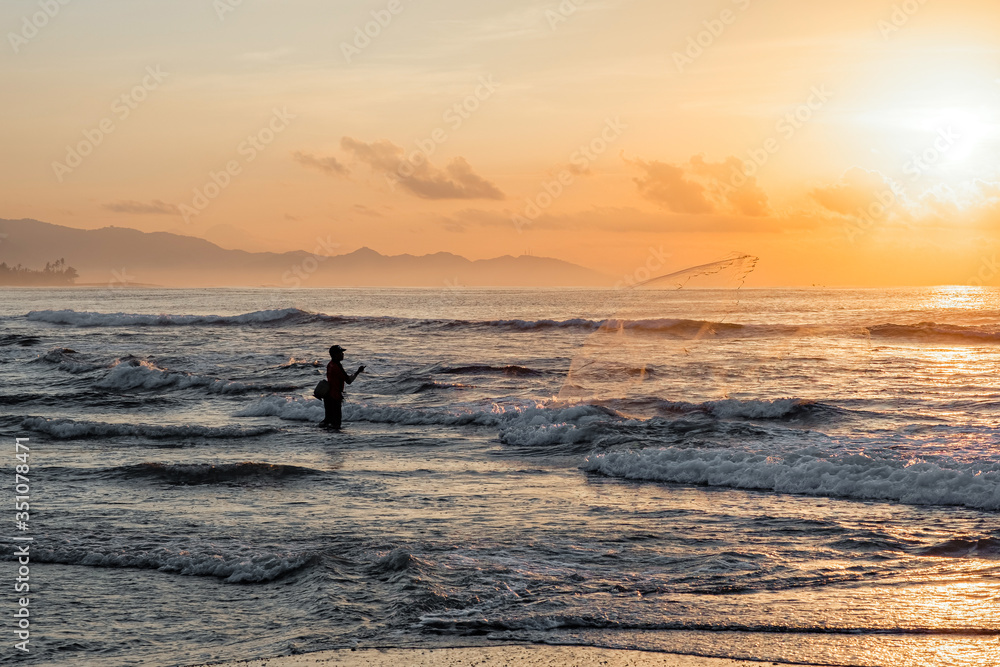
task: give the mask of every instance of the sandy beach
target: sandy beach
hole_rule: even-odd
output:
[[[537,667],[757,667],[763,664],[778,665],[783,663],[745,661],[649,652],[566,646],[531,646],[509,645],[484,647],[429,649],[384,649],[336,650],[289,656],[223,663],[210,663],[215,667],[307,667],[330,666],[357,667],[393,667],[403,665],[415,667],[506,667],[514,665]]]

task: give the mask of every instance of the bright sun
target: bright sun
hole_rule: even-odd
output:
[[[942,171],[965,164],[990,137],[992,132],[992,127],[986,120],[984,114],[976,110],[955,107],[915,111],[907,124],[912,130],[925,134],[928,138],[928,144],[921,150],[914,151],[913,157],[930,168]]]

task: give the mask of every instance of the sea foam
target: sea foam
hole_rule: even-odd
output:
[[[108,373],[94,384],[98,388],[115,391],[126,391],[140,389],[151,390],[200,388],[210,393],[227,394],[239,394],[277,388],[260,386],[236,381],[224,380],[212,377],[165,369],[147,360],[130,357],[116,360]],[[288,384],[282,388],[287,390],[296,388]]]
[[[871,500],[884,500],[923,505],[956,505],[989,510],[1000,510],[1000,470],[983,470],[983,464],[956,464],[952,467],[944,467],[935,463],[876,458],[860,454],[825,456],[819,451],[806,450],[779,455],[724,449],[704,449],[664,447],[637,450],[594,453],[580,466],[583,470],[617,478],[773,491],[777,492]]]
[[[618,414],[607,408],[583,404],[567,406],[547,407],[543,405],[504,407],[495,404],[487,409],[468,408],[448,410],[416,409],[390,405],[374,405],[347,402],[343,407],[344,420],[411,425],[435,425],[458,426],[469,425],[495,427],[518,425],[524,427],[580,421],[593,417],[607,419]],[[260,398],[236,413],[237,417],[272,416],[291,421],[320,421],[324,414],[323,404],[319,400],[294,396],[271,395]]]
[[[82,312],[71,310],[46,310],[29,312],[26,317],[31,321],[82,327],[125,326],[168,326],[270,324],[311,316],[308,312],[293,308],[257,311],[234,316],[153,314]]]
[[[309,565],[317,559],[316,554],[256,551],[245,548],[237,548],[226,550],[200,550],[196,548],[174,547],[161,547],[145,550],[128,547],[116,549],[112,548],[78,547],[69,544],[50,548],[32,548],[32,561],[42,563],[54,563],[105,568],[127,568],[148,569],[188,576],[203,576],[219,578],[226,583],[262,583],[271,581]]]
[[[212,427],[196,425],[159,425],[128,423],[115,423],[84,421],[77,421],[69,419],[50,419],[36,416],[24,418],[21,422],[22,428],[47,435],[60,440],[131,436],[154,439],[189,438],[232,438],[253,437],[273,433],[278,430],[270,427],[255,427],[247,428],[235,426]]]

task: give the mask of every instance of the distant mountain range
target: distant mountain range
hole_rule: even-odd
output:
[[[121,227],[82,230],[28,219],[0,221],[0,262],[34,269],[61,258],[80,273],[77,284],[116,285],[321,287],[342,286],[610,286],[612,279],[595,271],[557,259],[528,256],[507,256],[474,261],[449,253],[386,256],[366,247],[341,256],[299,251],[280,253],[227,250],[203,239],[162,232],[148,233]]]

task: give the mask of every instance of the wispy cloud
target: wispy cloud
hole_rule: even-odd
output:
[[[762,216],[768,214],[768,196],[758,185],[755,177],[745,175],[742,161],[732,155],[719,162],[711,162],[696,154],[688,162],[674,165],[655,160],[651,161],[626,159],[627,163],[637,167],[642,171],[642,175],[633,179],[643,197],[662,205],[674,213],[695,214],[715,214],[732,213],[749,216]]]
[[[810,196],[823,207],[836,213],[847,214],[853,213],[860,209],[866,208],[877,196],[881,192],[894,189],[890,181],[881,172],[864,169],[859,167],[854,167],[845,172],[838,182],[813,189],[809,192]]]
[[[337,158],[332,156],[324,157],[320,157],[299,151],[292,153],[295,161],[307,167],[319,169],[319,170],[332,175],[345,175],[349,174],[348,168],[340,162]]]
[[[367,206],[360,204],[355,204],[352,208],[352,210],[361,215],[369,217],[383,217],[383,215],[377,211]]]
[[[466,159],[462,157],[455,157],[442,169],[425,160],[416,166],[409,162],[404,162],[404,149],[385,139],[369,143],[345,136],[341,142],[342,148],[360,161],[369,165],[372,169],[383,173],[416,196],[427,199],[488,199],[501,200],[505,198],[504,193],[492,182],[475,173]]]

